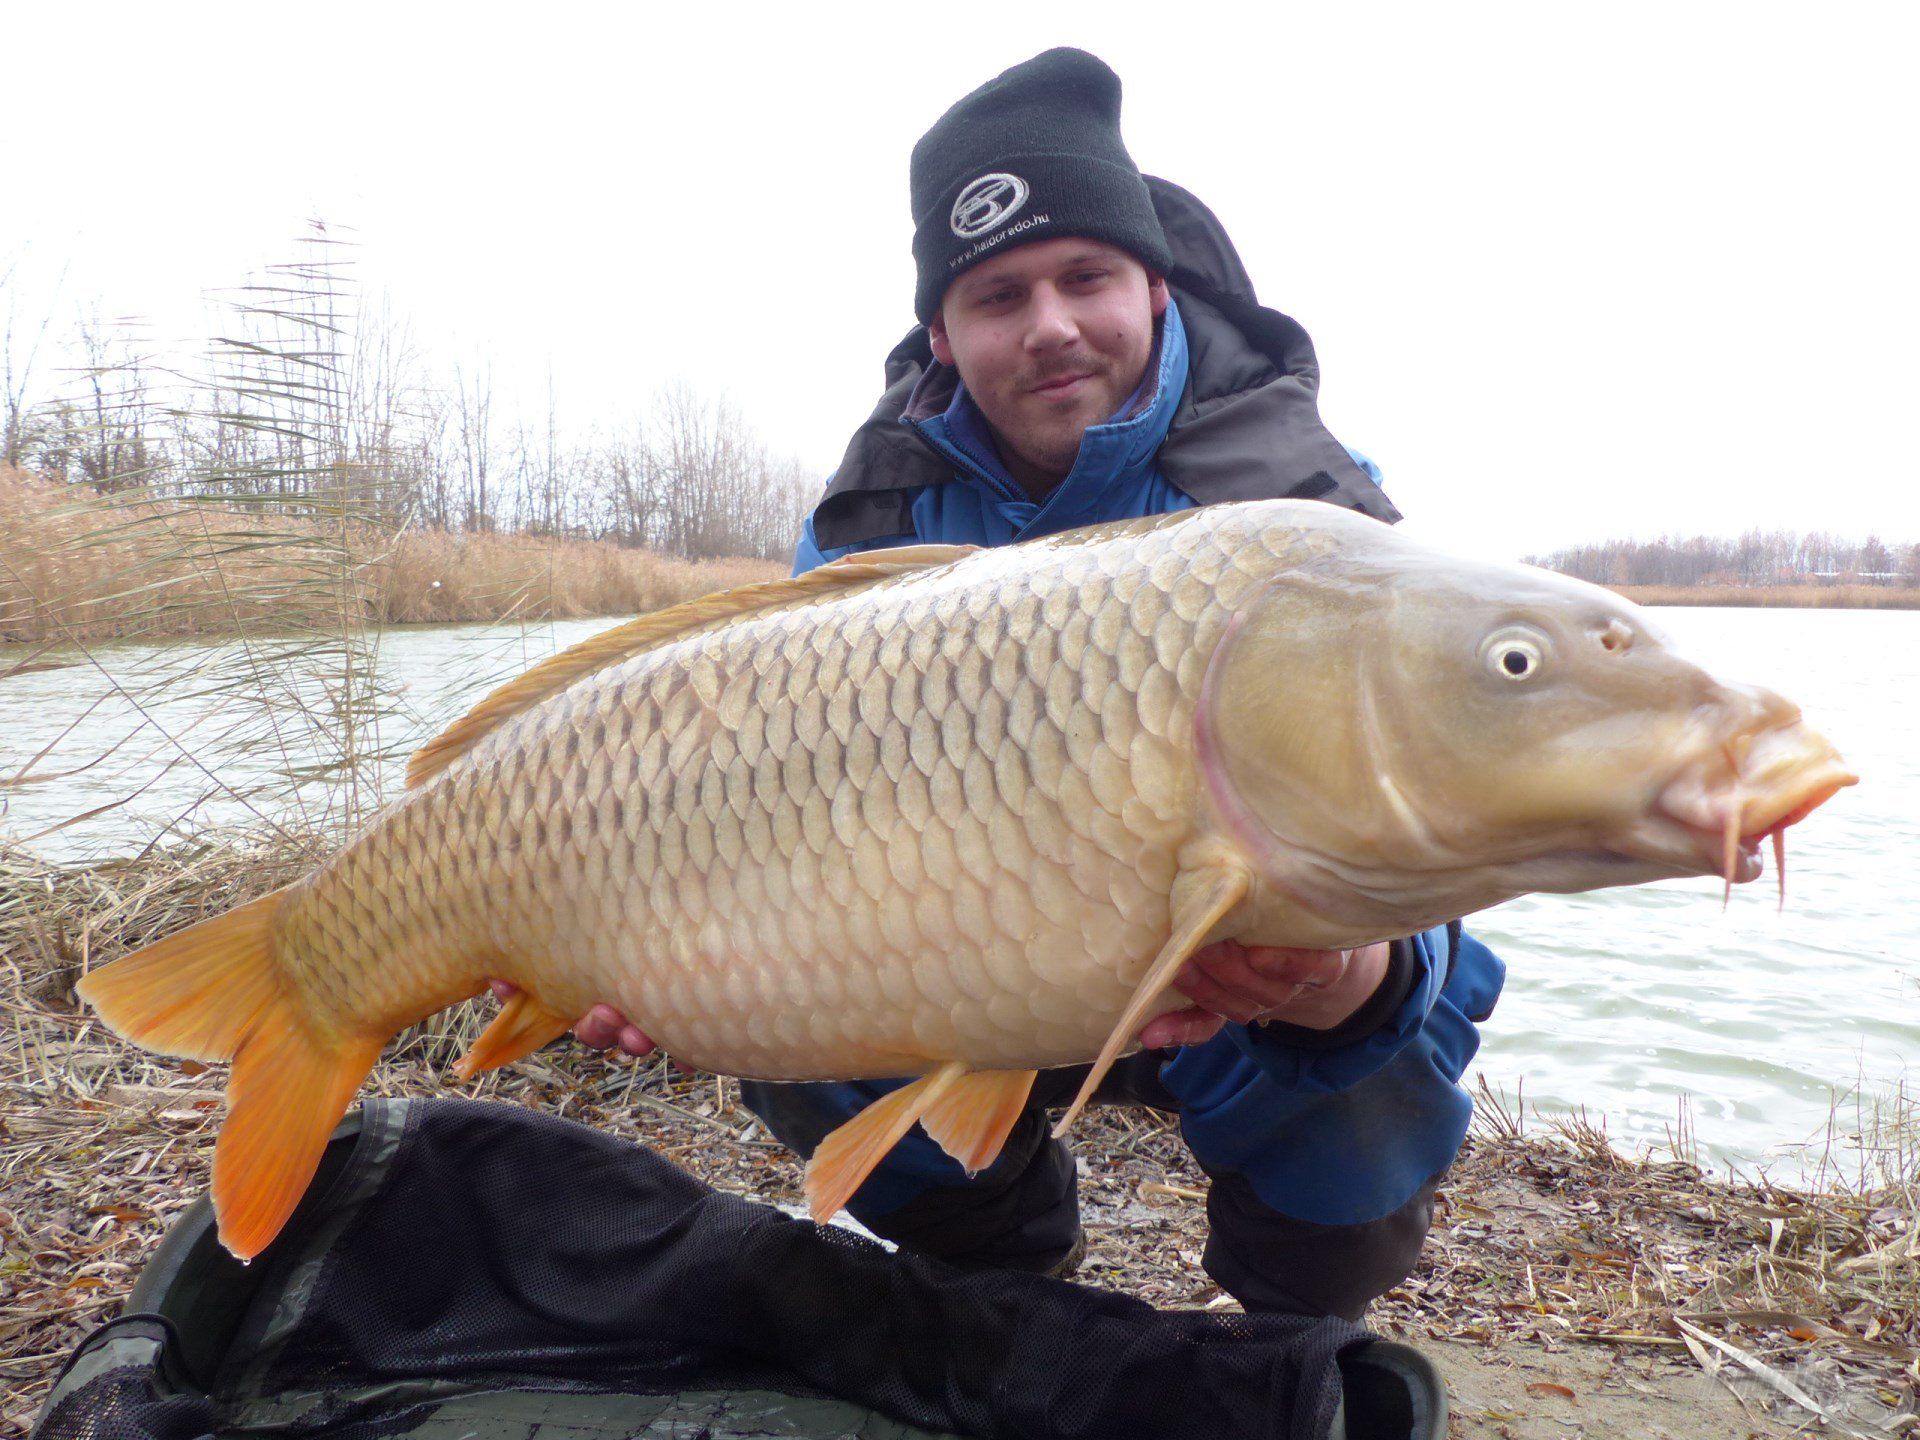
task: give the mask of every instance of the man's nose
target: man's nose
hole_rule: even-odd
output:
[[[1078,328],[1065,297],[1051,285],[1035,286],[1031,296],[1027,343],[1028,348],[1038,350],[1056,349],[1071,343],[1078,338]]]

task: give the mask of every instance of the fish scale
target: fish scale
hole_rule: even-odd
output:
[[[1154,1015],[1179,1007],[1178,968],[1211,938],[1326,948],[1410,934],[1530,890],[1590,888],[1686,874],[1758,871],[1751,851],[1855,778],[1779,696],[1719,684],[1671,654],[1634,606],[1562,576],[1444,559],[1376,522],[1309,501],[1212,506],[983,552],[916,546],[844,558],[807,575],[710,597],[596,635],[502,687],[415,756],[405,792],[341,853],[301,882],[150,946],[81,982],[81,992],[119,1032],[166,1053],[235,1062],[213,1180],[223,1239],[241,1256],[258,1253],[292,1210],[340,1113],[392,1033],[502,977],[519,987],[457,1067],[464,1075],[529,1054],[597,1002],[611,1001],[679,1060],[720,1073],[785,1080],[919,1076],[826,1137],[808,1166],[808,1199],[824,1219],[916,1122],[966,1166],[991,1164],[1043,1067],[1094,1062],[1068,1124],[1108,1065]]]

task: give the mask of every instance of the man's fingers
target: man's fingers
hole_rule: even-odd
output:
[[[613,1048],[619,1041],[622,1029],[627,1026],[624,1018],[612,1005],[600,1004],[595,1006],[575,1024],[574,1032],[580,1041],[592,1048],[601,1049]]]
[[[621,1050],[632,1056],[641,1057],[651,1053],[657,1047],[654,1041],[637,1027],[631,1024],[626,1024],[618,1031],[618,1043]]]
[[[1164,1049],[1203,1043],[1218,1034],[1226,1022],[1224,1017],[1196,1005],[1156,1017],[1143,1027],[1139,1035],[1140,1042],[1146,1049]]]
[[[1339,978],[1348,962],[1349,951],[1340,950],[1308,950],[1280,947],[1245,947],[1242,952],[1248,971],[1272,982],[1308,986],[1326,985]]]
[[[1220,983],[1214,977],[1215,967],[1201,968],[1196,964],[1188,964],[1175,979],[1175,987],[1197,1006],[1237,1023],[1247,1024],[1266,1007],[1261,1002]]]

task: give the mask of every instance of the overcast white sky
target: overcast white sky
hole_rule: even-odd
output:
[[[1124,77],[1126,138],[1139,164],[1195,190],[1227,223],[1265,300],[1307,324],[1324,364],[1323,412],[1337,435],[1376,457],[1400,506],[1434,539],[1503,556],[1601,536],[1793,526],[1920,541],[1920,82],[1920,7],[1887,4],[1163,4],[1145,7],[946,6],[24,5],[9,12],[0,256],[17,328],[51,305],[60,330],[78,308],[147,317],[156,336],[204,337],[203,295],[293,251],[290,241],[315,214],[358,235],[362,273],[443,357],[489,358],[501,382],[543,397],[550,366],[565,429],[616,422],[671,378],[732,396],[771,444],[827,474],[878,390],[881,357],[911,322],[907,151],[946,104],[1003,67],[1059,42],[1093,49]]]

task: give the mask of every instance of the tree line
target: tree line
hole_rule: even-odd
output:
[[[363,305],[341,261],[324,250],[247,287],[225,318],[230,327],[191,374],[155,357],[126,326],[83,318],[64,349],[79,362],[47,377],[48,326],[23,333],[8,311],[0,338],[0,462],[97,491],[270,502],[287,511],[349,503],[356,517],[392,530],[413,526],[468,533],[512,532],[604,540],[696,558],[790,555],[802,516],[821,484],[798,460],[772,451],[733,404],[683,383],[664,388],[624,418],[580,432],[564,429],[550,384],[543,412],[504,403],[485,362],[434,373],[406,328],[386,306]]]
[[[1642,586],[1732,586],[1736,587],[1870,585],[1920,587],[1920,544],[1890,544],[1873,535],[1859,540],[1822,533],[1753,530],[1736,537],[1663,537],[1652,540],[1607,540],[1526,557],[1527,562],[1599,584]]]

